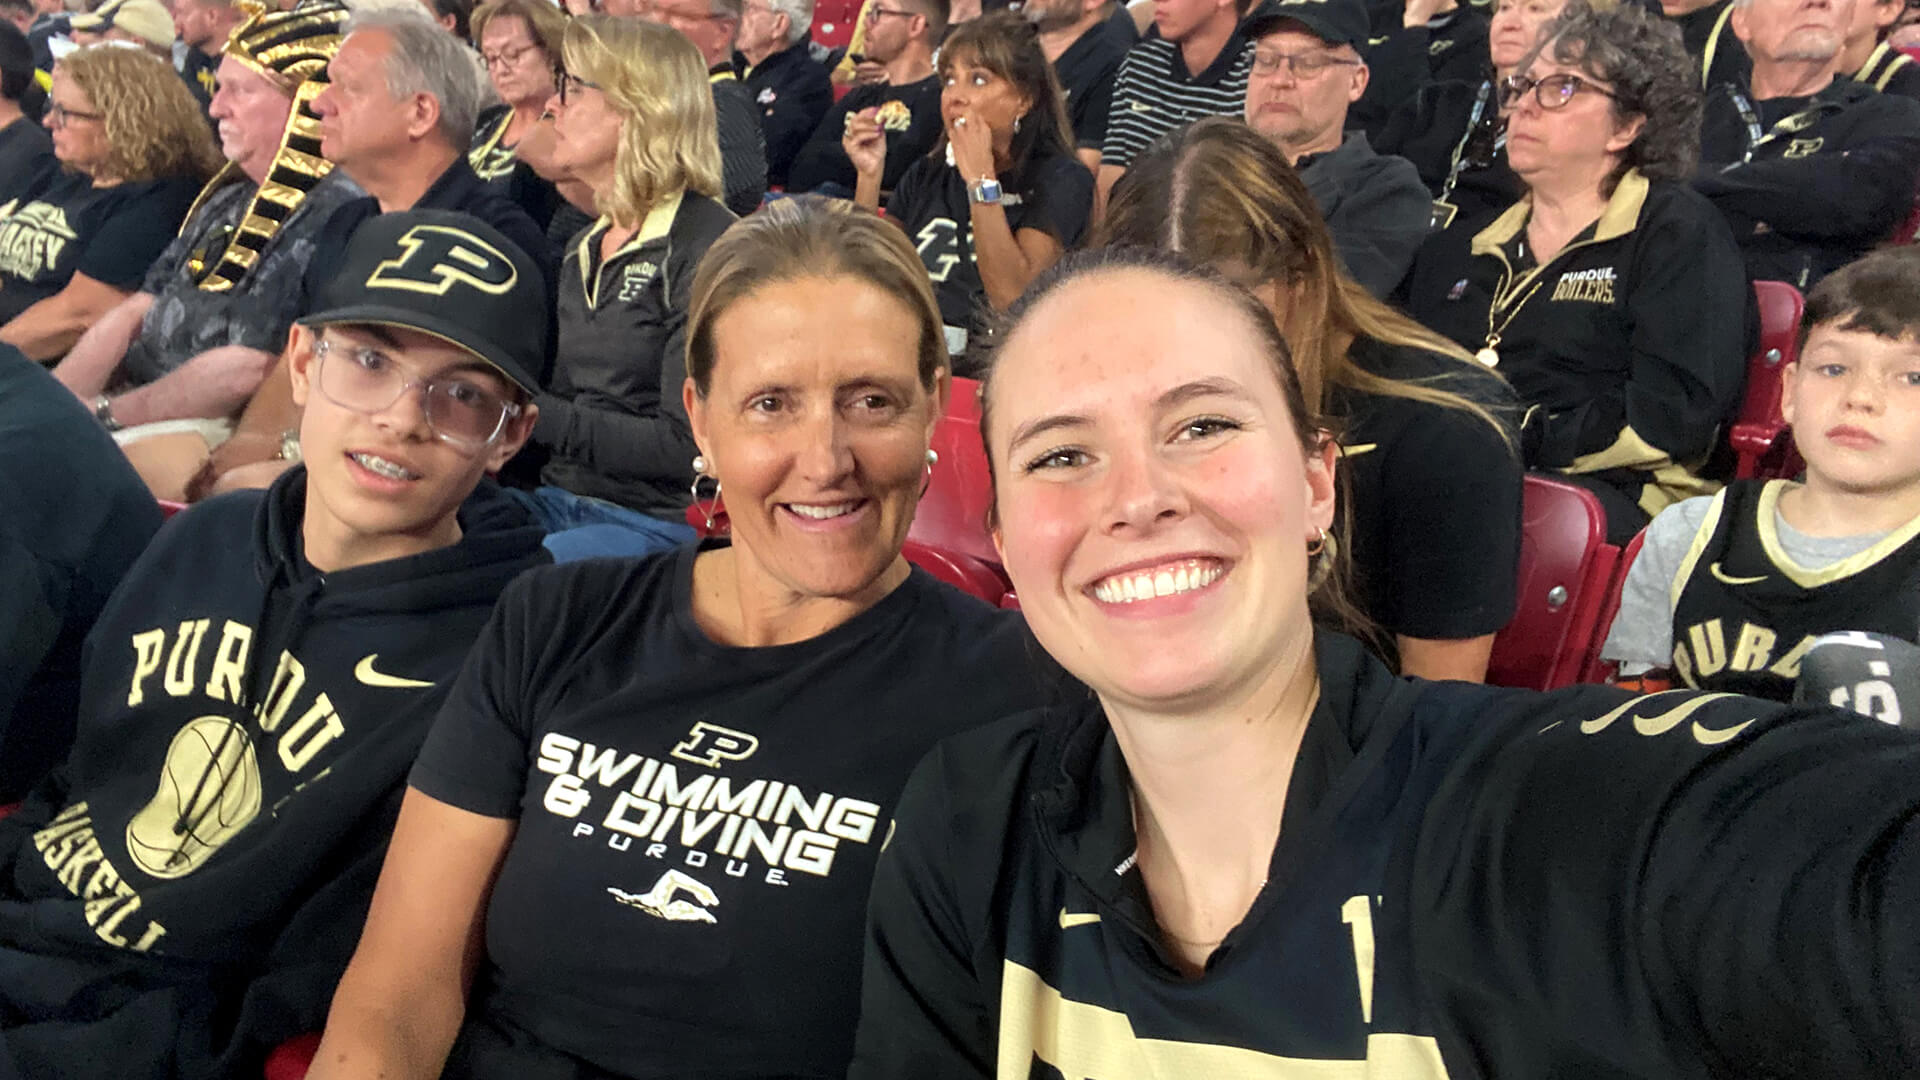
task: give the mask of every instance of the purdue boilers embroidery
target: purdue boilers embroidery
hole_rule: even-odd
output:
[[[784,887],[795,883],[789,874],[828,877],[843,846],[873,842],[881,807],[870,800],[812,791],[782,780],[725,772],[750,760],[760,745],[752,733],[699,721],[666,753],[669,761],[586,742],[552,731],[540,740],[534,771],[551,776],[539,803],[548,814],[573,821],[573,838],[603,838],[608,848],[667,863],[643,892],[631,881],[609,883],[605,891],[615,901],[668,921],[717,923],[719,896],[707,882],[720,874]]]
[[[416,225],[400,238],[401,256],[380,263],[364,283],[369,288],[387,288],[443,296],[457,283],[490,295],[503,295],[515,285],[518,275],[510,258],[498,249],[471,233],[446,225]]]

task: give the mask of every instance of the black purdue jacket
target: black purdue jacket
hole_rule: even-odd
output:
[[[862,1021],[851,1080],[1323,1076],[1340,1075],[1476,1078],[1912,1077],[1920,1067],[1920,1014],[1911,1005],[1920,966],[1919,736],[1856,715],[1685,691],[1642,697],[1599,686],[1547,694],[1395,678],[1352,640],[1325,634],[1316,642],[1322,694],[1303,740],[1266,886],[1197,979],[1180,976],[1165,954],[1136,868],[1126,766],[1097,704],[1027,714],[949,740],[924,761],[902,797],[871,898]]]
[[[1739,106],[1746,91],[1728,84],[1710,90],[1703,115],[1701,164],[1693,185],[1726,216],[1744,253],[1752,278],[1788,282],[1805,291],[1828,273],[1865,254],[1889,236],[1914,209],[1916,177],[1920,170],[1920,101],[1876,92],[1872,86],[1840,77],[1810,98],[1747,102],[1763,135],[1747,160],[1753,135]]]
[[[190,509],[165,526],[115,593],[87,640],[77,738],[68,764],[0,825],[0,1076],[38,1079],[256,1077],[265,1055],[282,1040],[321,1028],[331,994],[358,938],[409,770],[440,704],[500,592],[522,569],[547,561],[540,530],[518,505],[488,483],[459,510],[464,537],[445,549],[331,573],[316,572],[300,552],[306,472],[296,467],[266,491],[228,495]]]

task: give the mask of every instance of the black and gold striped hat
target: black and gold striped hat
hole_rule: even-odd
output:
[[[319,120],[311,105],[326,84],[327,66],[343,40],[349,9],[339,0],[305,0],[284,12],[250,0],[243,4],[249,15],[233,30],[223,51],[282,88],[294,99],[287,125],[271,168],[236,226],[211,237],[189,256],[188,268],[201,291],[228,292],[249,273],[282,224],[296,212],[305,196],[333,167],[321,156]],[[240,177],[237,166],[229,164],[202,191],[200,202]]]

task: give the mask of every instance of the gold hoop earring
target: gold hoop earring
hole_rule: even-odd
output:
[[[1311,562],[1307,584],[1309,593],[1316,591],[1327,581],[1334,571],[1338,546],[1335,538],[1321,528],[1315,541],[1308,545],[1307,549]]]

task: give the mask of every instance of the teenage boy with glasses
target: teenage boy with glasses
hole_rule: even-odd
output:
[[[161,531],[109,601],[85,644],[76,739],[68,760],[0,829],[0,1074],[44,1078],[256,1075],[272,1046],[321,1025],[332,990],[357,939],[408,771],[433,716],[501,589],[524,569],[547,561],[538,527],[483,477],[518,451],[536,419],[534,375],[546,361],[547,292],[539,266],[497,231],[463,214],[411,210],[372,218],[356,232],[317,312],[299,322],[289,352],[305,460],[265,490],[226,495],[185,511]]]

